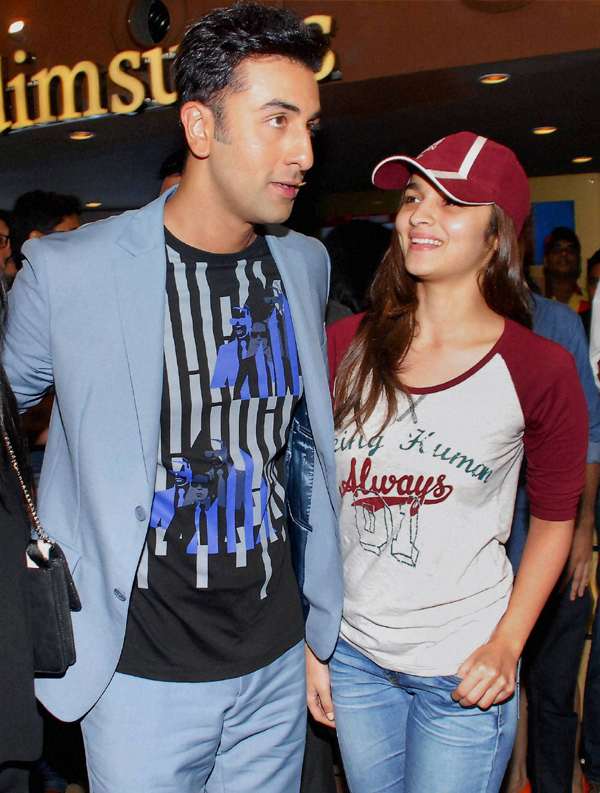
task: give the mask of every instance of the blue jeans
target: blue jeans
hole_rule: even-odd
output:
[[[433,793],[494,793],[499,790],[515,737],[518,714],[517,696],[484,712],[477,707],[465,709],[451,699],[451,693],[461,681],[457,676],[422,677],[391,671],[379,667],[341,639],[330,662],[331,682],[338,736],[347,780],[351,793]]]
[[[263,793],[295,793],[299,792],[306,731],[306,690],[303,641],[268,666],[241,677],[211,682],[182,683],[157,681],[116,673],[100,700],[83,719],[82,727],[86,749],[91,793],[219,793],[227,791],[259,791]]]

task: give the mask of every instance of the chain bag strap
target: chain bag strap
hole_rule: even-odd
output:
[[[62,676],[76,660],[71,611],[81,611],[81,604],[66,558],[59,545],[50,539],[42,527],[32,498],[21,475],[14,450],[4,428],[2,428],[5,446],[21,486],[31,521],[39,539],[31,539],[27,548],[25,585],[29,601],[30,632],[32,637],[34,654],[34,670],[37,677]]]
[[[42,541],[52,545],[54,544],[47,534],[43,530],[36,511],[35,506],[20,472],[14,450],[5,430],[4,432],[4,440],[13,467],[19,480],[33,525],[39,537]]]

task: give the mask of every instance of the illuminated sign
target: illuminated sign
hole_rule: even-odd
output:
[[[167,106],[176,102],[177,93],[168,89],[165,63],[175,58],[176,46],[165,51],[159,46],[141,53],[134,50],[127,50],[117,54],[106,69],[86,60],[76,63],[72,68],[62,65],[42,69],[31,75],[20,73],[7,82],[4,77],[7,58],[0,58],[0,78],[4,90],[0,95],[0,133],[69,120],[95,117],[107,114],[131,114],[139,110],[148,97],[155,105]],[[337,57],[331,49],[325,57],[321,70],[316,76],[319,81],[332,77],[336,69]],[[333,20],[330,16],[316,15],[305,19],[305,23],[319,26],[326,35],[333,35]],[[27,65],[29,60],[26,52],[19,50],[14,53],[13,60],[18,65]]]

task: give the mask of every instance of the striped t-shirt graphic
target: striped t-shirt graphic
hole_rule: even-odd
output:
[[[166,231],[167,263],[163,390],[158,468],[147,542],[138,568],[119,671],[155,679],[186,681],[214,680],[246,674],[273,661],[302,638],[303,628],[296,583],[293,575],[284,520],[285,481],[283,452],[293,411],[302,393],[302,382],[291,315],[280,274],[263,235],[238,254],[208,254],[185,245]]]

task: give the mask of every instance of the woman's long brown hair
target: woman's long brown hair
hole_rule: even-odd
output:
[[[417,280],[407,272],[398,236],[394,234],[391,246],[375,276],[369,293],[370,305],[340,365],[336,378],[334,415],[336,430],[351,422],[357,423],[357,431],[362,431],[364,423],[374,411],[380,399],[384,397],[387,404],[387,411],[381,430],[395,418],[399,391],[412,399],[401,379],[404,359],[411,346],[417,326],[416,313],[418,304]],[[521,267],[514,224],[502,209],[493,204],[490,222],[485,238],[496,237],[498,241],[497,249],[481,274],[479,280],[480,290],[488,306],[499,315],[509,318],[528,328],[532,328],[532,318],[527,295],[527,289]]]

